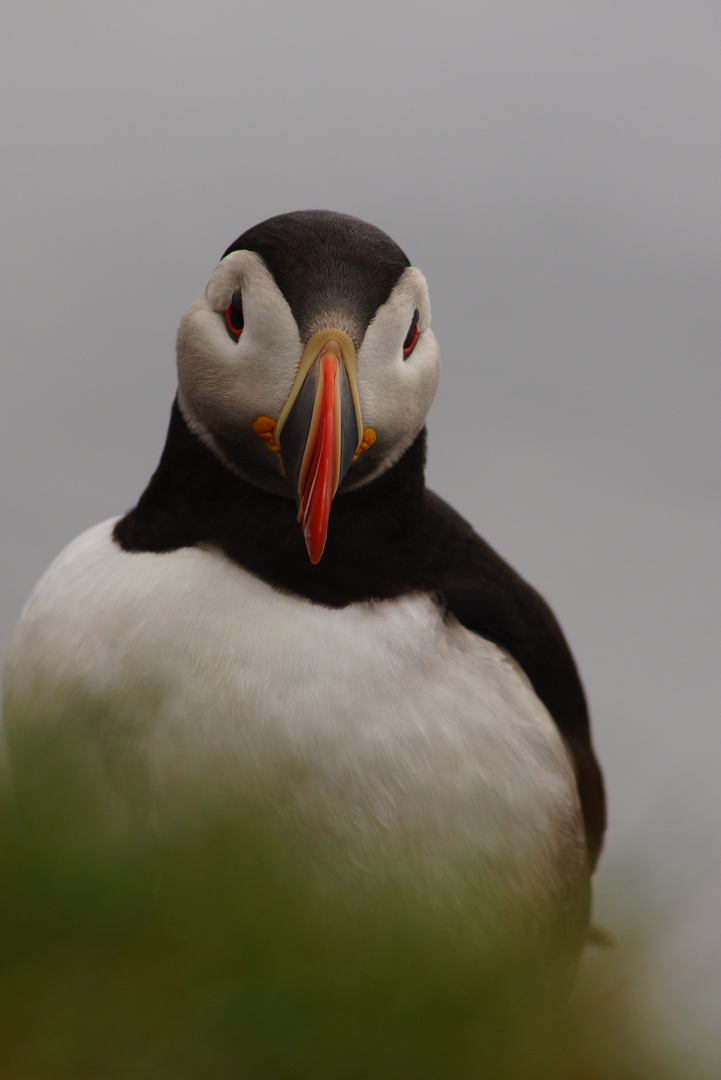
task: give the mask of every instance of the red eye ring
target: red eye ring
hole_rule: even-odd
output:
[[[229,332],[236,341],[238,340],[242,333],[242,329],[239,330],[232,326],[232,304],[227,307],[224,313],[226,325]]]
[[[232,339],[237,342],[242,333],[244,326],[244,320],[241,295],[240,290],[236,289],[233,293],[231,298],[231,302],[225,310],[224,315],[227,329]]]
[[[404,359],[408,357],[413,350],[417,341],[419,334],[417,326],[414,326],[409,345],[405,345],[404,343],[403,352]]]
[[[407,336],[403,343],[403,356],[404,360],[408,358],[415,347],[419,336],[418,326],[419,316],[419,310],[416,308]]]

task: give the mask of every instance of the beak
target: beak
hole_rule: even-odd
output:
[[[332,499],[361,445],[363,430],[357,389],[355,348],[349,337],[342,330],[331,328],[315,333],[305,347],[294,384],[276,425],[275,440],[280,447],[286,472],[294,487],[298,509],[298,520],[301,525],[311,563],[318,564],[325,548]]]

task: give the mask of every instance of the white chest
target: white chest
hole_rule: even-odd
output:
[[[80,537],[55,561],[32,595],[11,645],[5,681],[7,722],[28,713],[25,705],[34,693],[48,702],[79,694],[109,703],[101,736],[110,748],[122,737],[145,768],[153,799],[166,800],[192,777],[220,791],[252,787],[272,793],[279,782],[294,814],[329,823],[345,844],[398,845],[433,864],[481,863],[507,875],[509,887],[542,894],[556,890],[559,876],[577,878],[583,871],[583,848],[577,793],[568,754],[551,719],[517,666],[499,648],[444,618],[432,599],[422,595],[331,610],[278,592],[214,552],[188,548],[164,555],[123,553],[111,541],[112,523],[104,523]]]

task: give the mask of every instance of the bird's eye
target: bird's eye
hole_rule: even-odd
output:
[[[239,289],[235,289],[232,295],[230,304],[226,309],[224,313],[226,325],[227,329],[232,340],[237,342],[244,328],[244,320],[241,293]]]
[[[412,352],[417,342],[419,335],[418,329],[419,311],[420,310],[416,309],[408,332],[403,343],[403,357],[405,361]]]

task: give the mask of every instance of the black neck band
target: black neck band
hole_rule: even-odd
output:
[[[325,553],[317,566],[311,565],[293,501],[258,489],[226,468],[218,458],[190,431],[176,403],[172,411],[166,444],[158,468],[137,505],[115,527],[114,538],[125,550],[163,552],[200,544],[213,544],[240,565],[275,586],[330,606],[342,606],[359,600],[392,597],[421,586],[419,542],[424,499],[425,430],[421,432],[410,448],[389,471],[367,486],[337,496],[333,504]]]

